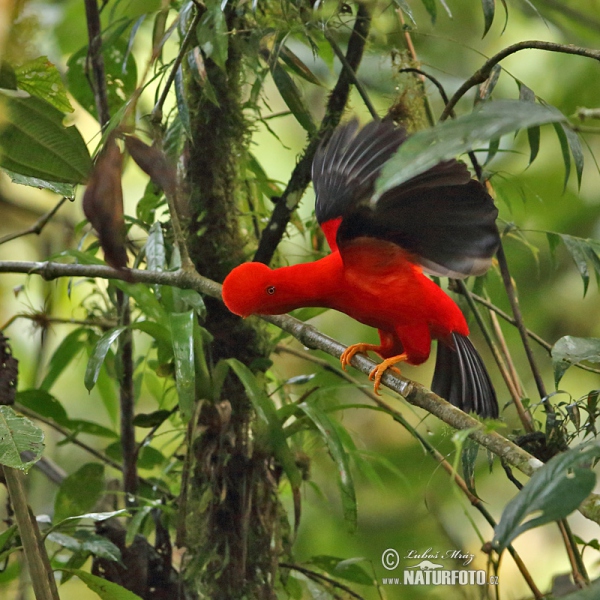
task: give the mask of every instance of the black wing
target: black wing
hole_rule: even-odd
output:
[[[383,166],[407,137],[406,130],[396,127],[390,122],[371,122],[357,133],[357,123],[353,121],[335,131],[328,145],[318,150],[313,165],[313,180],[317,197],[316,214],[319,224],[338,217],[344,217],[337,233],[337,243],[342,252],[345,244],[358,237],[372,237],[393,242],[412,253],[416,262],[433,274],[454,277],[464,277],[485,272],[499,244],[499,235],[495,223],[497,212],[492,199],[480,183],[472,179],[465,165],[455,160],[444,161],[412,179],[384,193],[373,206],[369,201],[374,191],[374,184]]]

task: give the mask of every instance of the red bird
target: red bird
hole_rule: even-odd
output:
[[[496,394],[482,360],[468,337],[469,330],[463,314],[453,300],[422,272],[459,279],[487,271],[500,242],[496,222],[497,212],[492,199],[480,183],[472,179],[465,165],[455,160],[444,161],[373,200],[374,184],[383,166],[407,138],[406,130],[385,121],[373,121],[359,131],[356,120],[335,130],[328,144],[320,146],[313,163],[312,175],[316,196],[316,216],[332,249],[329,255],[314,262],[273,269],[261,263],[251,262],[239,266],[228,275],[223,284],[223,301],[233,313],[245,317],[251,314],[281,314],[300,307],[326,307],[340,311],[365,324],[378,329],[381,344],[353,344],[341,356],[342,367],[346,367],[356,353],[374,351],[384,359],[370,374],[376,393],[385,370],[402,361],[416,366],[429,357],[432,339],[439,340],[432,390],[466,412],[474,411],[483,417],[498,417]]]

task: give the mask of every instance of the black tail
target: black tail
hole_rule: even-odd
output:
[[[498,418],[498,405],[496,395],[489,376],[481,358],[469,338],[457,333],[452,333],[454,347],[440,342],[438,344],[436,364],[431,388],[433,392],[442,397],[465,412],[474,412],[482,417],[491,418]]]

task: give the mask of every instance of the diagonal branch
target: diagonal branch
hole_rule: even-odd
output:
[[[254,257],[255,261],[267,264],[271,261],[274,253],[284,234],[292,214],[309,184],[311,180],[311,167],[315,153],[320,143],[339,123],[348,99],[352,83],[355,79],[355,75],[362,58],[371,22],[371,16],[366,3],[359,2],[354,28],[350,37],[345,58],[346,62],[342,69],[336,85],[329,98],[325,114],[317,133],[309,142],[294,170],[285,190],[275,206],[268,224],[263,231],[259,245]]]

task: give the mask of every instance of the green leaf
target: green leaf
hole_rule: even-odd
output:
[[[469,437],[464,440],[460,454],[464,480],[469,490],[472,494],[477,495],[475,485],[475,466],[480,446],[471,438]]]
[[[310,83],[320,86],[324,85],[320,81],[310,70],[300,58],[285,45],[279,45],[276,53],[283,61],[290,70]]]
[[[85,342],[81,340],[82,334],[87,333],[88,330],[84,328],[77,328],[64,337],[50,359],[46,375],[40,385],[41,390],[49,391],[62,373],[71,363],[78,354],[82,351],[85,346]]]
[[[590,586],[572,593],[565,596],[561,596],[561,600],[597,600],[600,596],[600,580],[597,579],[596,581],[592,582]]]
[[[128,590],[117,584],[79,569],[58,569],[59,571],[77,576],[81,580],[82,580],[89,589],[94,592],[103,600],[142,600],[138,595]]]
[[[111,284],[120,289],[135,300],[136,304],[143,313],[158,323],[167,323],[167,312],[149,286],[142,283],[132,284],[117,280],[112,280]]]
[[[195,315],[193,310],[182,313],[171,313],[170,318],[175,366],[175,377],[181,415],[185,422],[189,421],[193,413],[195,401],[195,369],[193,336]]]
[[[162,410],[158,410],[151,413],[140,413],[135,416],[132,423],[137,427],[146,428],[153,428],[162,424],[172,413],[172,411],[163,409]]]
[[[595,443],[586,446],[574,448],[556,456],[536,471],[520,492],[506,505],[500,521],[496,527],[492,544],[498,553],[502,552],[516,537],[525,531],[559,519],[565,518],[578,507],[593,490],[596,480],[595,474],[589,467],[589,463],[592,459],[600,457],[600,446]],[[526,517],[542,512],[541,514],[523,522]]]
[[[75,188],[73,184],[68,184],[43,180],[36,177],[30,177],[16,173],[9,169],[5,168],[3,169],[10,178],[12,182],[17,184],[40,189],[46,189],[59,195],[67,198],[73,201],[75,194]]]
[[[18,174],[41,179],[45,181],[76,184],[85,182],[91,170],[92,164],[90,156],[84,141],[76,127],[64,127],[62,123],[64,114],[45,101],[32,96],[27,98],[5,98],[8,120],[0,132],[0,165]]]
[[[106,78],[109,115],[115,115],[131,97],[136,88],[137,82],[137,69],[134,57],[128,50],[128,44],[125,40],[113,37],[103,39],[102,52]],[[97,118],[97,112],[95,100],[86,66],[88,51],[87,44],[71,55],[68,61],[67,81],[69,90],[81,106]]]
[[[584,297],[587,292],[589,284],[589,272],[587,258],[587,254],[585,249],[586,243],[582,238],[566,235],[560,235],[562,240],[574,261],[584,284]]]
[[[565,117],[556,108],[514,100],[504,100],[483,103],[469,114],[450,121],[446,121],[430,129],[421,131],[409,137],[392,158],[385,165],[376,183],[376,195],[373,202],[386,191],[401,184],[426,171],[440,162],[482,146],[488,141],[518,129],[554,122],[564,121]]]
[[[489,30],[493,22],[495,14],[495,0],[481,0],[484,17],[484,32],[482,37],[485,37]]]
[[[316,127],[309,111],[305,104],[300,91],[291,77],[278,61],[272,66],[272,76],[276,86],[284,101],[294,116],[303,128],[311,135],[316,132]]]
[[[416,25],[416,22],[411,10],[410,6],[406,0],[394,0],[394,1],[399,7],[409,18],[412,22],[412,23]]]
[[[352,532],[357,528],[357,506],[356,495],[348,457],[336,426],[327,414],[315,405],[304,402],[298,406],[316,426],[327,446],[330,454],[336,465],[338,473],[338,484],[340,491],[345,519],[349,522]]]
[[[104,474],[104,465],[97,463],[87,463],[71,474],[62,482],[55,499],[53,521],[55,525],[70,517],[79,517],[92,510],[103,495],[105,487]]]
[[[527,131],[529,144],[530,148],[530,153],[529,164],[532,164],[536,157],[539,151],[540,141],[540,126],[529,127]],[[523,101],[535,103],[536,99],[535,93],[528,87],[519,81],[517,82],[519,89],[519,99]]]
[[[228,47],[229,39],[227,25],[224,14],[218,1],[207,2],[208,9],[201,20],[197,28],[197,38],[200,46],[207,57],[212,59],[218,67],[224,71],[228,55]]]
[[[104,559],[116,562],[121,562],[121,553],[118,547],[106,538],[86,530],[77,530],[73,536],[61,533],[55,531],[48,534],[47,539],[73,552],[85,552]]]
[[[18,403],[31,410],[43,417],[52,419],[58,424],[67,427],[69,422],[67,413],[62,404],[53,396],[44,389],[32,389],[21,391],[17,393],[16,400]]]
[[[568,368],[584,361],[588,361],[594,363],[600,363],[600,338],[584,338],[569,336],[564,336],[557,341],[552,348],[551,353],[554,371],[556,388],[558,386],[561,379]]]
[[[242,383],[248,396],[259,418],[267,427],[267,433],[274,455],[282,466],[293,488],[298,489],[302,479],[292,452],[287,444],[282,425],[278,418],[276,408],[272,401],[260,387],[253,373],[242,362],[232,358],[222,362],[228,364]]]
[[[563,131],[567,140],[568,144],[575,166],[578,182],[578,188],[581,188],[581,183],[584,164],[584,156],[578,134],[567,124],[561,123],[559,124]]]
[[[15,69],[18,88],[46,101],[62,112],[68,113],[73,112],[73,108],[70,103],[67,95],[67,91],[57,68],[46,56],[42,56],[35,59],[27,61]]]
[[[432,24],[435,24],[437,17],[437,11],[436,0],[421,0],[431,19]]]
[[[89,360],[84,378],[84,383],[87,390],[91,391],[95,385],[99,375],[100,369],[103,364],[110,347],[119,336],[126,328],[122,326],[110,330],[103,335],[98,341],[94,347],[92,355]]]
[[[27,418],[18,416],[10,406],[0,406],[0,464],[9,467],[26,471],[41,457],[44,446],[44,432]],[[25,451],[33,452],[34,456],[32,460],[24,462],[21,457],[21,453]]]
[[[157,466],[164,464],[166,460],[165,456],[158,450],[150,446],[144,446],[141,450],[139,454],[137,463],[138,467],[142,469],[151,470]],[[105,448],[106,455],[117,462],[121,463],[123,460],[122,447],[120,442],[114,442]]]
[[[360,557],[349,559],[344,559],[328,555],[318,555],[310,558],[309,563],[315,565],[327,573],[337,578],[344,579],[361,585],[374,586],[373,577],[368,574],[364,569],[356,563],[366,561],[367,559]]]
[[[570,176],[571,166],[571,161],[569,147],[569,143],[566,134],[565,130],[562,126],[562,124],[556,123],[553,125],[558,138],[565,168],[565,174],[563,186],[563,193],[566,188]]]

